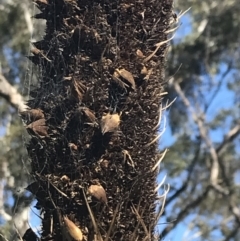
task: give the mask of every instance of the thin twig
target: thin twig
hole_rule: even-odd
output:
[[[216,184],[219,173],[219,162],[217,153],[212,143],[207,134],[206,128],[204,126],[203,120],[202,116],[197,116],[191,105],[189,101],[182,90],[180,86],[176,81],[172,81],[172,83],[176,92],[178,93],[182,100],[184,104],[189,110],[191,114],[194,121],[198,126],[199,131],[201,136],[205,142],[210,151],[210,154],[212,158],[212,165],[210,175],[210,180],[212,184]]]
[[[102,241],[103,240],[98,228],[98,227],[93,214],[91,209],[88,203],[84,189],[82,189],[83,194],[87,208],[89,212],[91,218],[95,233],[100,239],[99,241]]]
[[[159,159],[151,170],[152,172],[156,170],[155,169],[159,166],[166,154],[168,150],[169,149],[165,149],[165,150],[161,155],[160,159]]]
[[[172,37],[164,41],[160,42],[156,44],[155,43],[156,48],[153,52],[152,54],[151,54],[143,60],[143,63],[145,63],[149,61],[156,53],[162,45],[167,43],[173,39],[174,38],[174,34]]]
[[[145,232],[149,239],[150,241],[151,239],[151,235],[146,226],[144,222],[138,212],[134,205],[132,203],[132,208],[137,217],[141,224]]]
[[[113,227],[117,214],[119,210],[120,203],[119,202],[114,212],[114,214],[109,228],[107,232],[106,239],[105,237],[104,241],[108,241]]]

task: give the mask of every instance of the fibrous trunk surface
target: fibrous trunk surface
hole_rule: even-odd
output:
[[[154,240],[156,197],[155,193],[157,172],[154,166],[159,158],[157,144],[160,109],[164,80],[163,75],[166,45],[160,43],[167,40],[167,32],[172,14],[172,2],[168,0],[149,0],[145,1],[127,0],[34,0],[41,12],[34,17],[46,19],[46,33],[43,40],[33,43],[32,56],[28,56],[40,69],[39,85],[31,89],[31,98],[28,102],[29,110],[21,114],[31,138],[27,146],[32,168],[32,175],[35,181],[26,188],[36,195],[37,202],[36,206],[41,212],[43,218],[42,223],[41,240],[80,240],[95,241],[108,240],[117,241],[140,240]],[[31,239],[30,229],[23,238],[27,241]]]

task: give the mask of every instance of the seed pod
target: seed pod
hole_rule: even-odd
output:
[[[119,126],[120,122],[120,115],[116,114],[110,114],[108,113],[107,115],[102,117],[101,123],[101,127],[102,133],[103,135],[108,132],[113,132],[117,130]]]
[[[144,58],[145,57],[141,50],[138,49],[136,52],[137,56],[140,58]]]
[[[115,69],[114,76],[116,77],[120,76],[128,82],[135,91],[136,88],[135,81],[132,74],[128,71],[122,68],[123,69]]]
[[[119,77],[121,76],[118,74],[119,73],[115,71],[113,75],[112,74],[112,79],[121,87],[124,89],[128,86],[126,83],[124,83]]]
[[[70,220],[65,216],[63,218],[65,226],[68,232],[73,239],[77,241],[82,241],[83,239],[83,235],[81,230]]]
[[[141,70],[141,74],[143,75],[147,75],[148,73],[148,72],[147,68],[143,65],[142,69]]]
[[[68,145],[71,151],[77,151],[78,149],[77,145],[73,143],[69,143]]]
[[[98,200],[106,204],[107,203],[107,199],[105,189],[99,184],[97,185],[91,185],[88,189],[88,193],[94,197]]]
[[[94,113],[88,108],[86,107],[84,107],[80,109],[84,112],[84,113],[86,117],[91,121],[89,122],[96,124],[97,122],[96,121],[96,117]]]
[[[38,120],[33,122],[26,127],[27,130],[30,130],[30,132],[32,131],[36,134],[41,137],[45,137],[48,136],[47,129],[48,131],[48,127],[46,126],[46,122],[44,118]]]
[[[71,82],[72,87],[71,89],[73,97],[77,99],[82,100],[83,96],[87,89],[87,88],[80,80],[73,78],[72,80],[72,84]]]
[[[69,182],[70,180],[70,178],[66,175],[64,175],[59,179],[65,183]]]
[[[109,166],[109,161],[105,159],[103,159],[99,161],[100,164],[102,168],[107,169]]]
[[[32,109],[30,110],[25,111],[21,112],[20,111],[20,116],[25,120],[29,122],[33,122],[37,120],[42,119],[44,118],[44,114],[42,110],[40,109]]]

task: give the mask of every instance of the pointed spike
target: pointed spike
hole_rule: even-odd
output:
[[[162,45],[167,43],[173,39],[174,38],[174,34],[172,37],[164,41],[160,42],[156,44],[155,43],[156,48],[150,55],[143,60],[143,63],[145,63],[149,61],[157,52]]]
[[[38,191],[40,187],[40,184],[38,182],[34,182],[30,184],[25,188],[25,189],[35,195],[36,195],[36,194]]]
[[[40,5],[40,4],[47,5],[48,5],[48,1],[46,0],[34,0],[34,2]]]
[[[36,5],[39,10],[43,12],[45,9],[47,5],[48,7],[48,1],[46,0],[34,0],[34,4]]]
[[[46,14],[42,12],[40,13],[39,13],[33,16],[33,18],[38,19],[43,19],[47,20]]]
[[[37,236],[31,228],[27,229],[22,238],[22,240],[26,240],[37,241],[38,239],[38,237]]]
[[[167,175],[165,175],[162,180],[155,189],[154,191],[157,192],[158,192],[158,191],[162,186],[164,184],[167,177]]]
[[[169,149],[165,149],[165,150],[161,155],[160,159],[158,160],[154,166],[151,171],[152,171],[152,172],[156,170],[156,169],[160,164],[162,161],[168,150]]]

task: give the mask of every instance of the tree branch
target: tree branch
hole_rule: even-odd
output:
[[[167,206],[176,198],[183,192],[185,191],[188,186],[188,184],[191,178],[191,174],[193,173],[194,168],[196,165],[199,159],[200,148],[201,144],[201,140],[199,140],[198,146],[195,152],[195,154],[188,168],[188,174],[186,179],[183,183],[181,187],[175,191],[175,193],[167,199],[166,206]]]
[[[210,184],[208,188],[211,187],[215,190],[228,197],[230,201],[229,203],[229,207],[231,211],[235,217],[237,223],[240,224],[240,213],[239,209],[235,203],[233,197],[232,198],[231,186],[228,179],[224,169],[224,164],[219,161],[219,154],[223,152],[227,145],[229,143],[235,139],[239,135],[240,131],[240,125],[239,123],[233,128],[229,131],[220,145],[216,149],[208,136],[207,131],[204,125],[204,120],[201,114],[197,115],[178,83],[172,79],[171,84],[174,86],[175,90],[179,95],[181,97],[184,104],[189,110],[195,123],[198,125],[199,132],[201,136],[209,150],[212,161],[210,176]],[[219,173],[219,167],[223,173],[223,177],[226,183],[230,190],[226,190],[219,186],[217,181]],[[170,230],[164,229],[167,233],[176,226],[176,223]],[[178,219],[183,215],[183,212],[179,212]],[[188,205],[191,209],[190,205],[194,203],[195,201]],[[186,216],[186,211],[185,214]]]
[[[25,105],[23,96],[18,92],[16,88],[9,83],[5,77],[1,74],[0,75],[0,96],[4,98],[6,100],[16,109],[20,111],[22,111],[26,110],[27,106]]]
[[[210,180],[212,184],[217,184],[217,181],[219,173],[219,163],[218,156],[213,144],[208,136],[206,128],[204,126],[204,121],[202,115],[197,115],[193,108],[192,107],[189,101],[182,90],[180,86],[173,78],[171,81],[171,83],[174,87],[175,90],[181,98],[184,104],[189,110],[195,123],[198,125],[199,132],[202,138],[205,142],[210,152],[210,153],[212,160],[211,172],[210,176]]]
[[[232,230],[231,231],[228,235],[224,241],[228,241],[233,240],[234,237],[236,237],[239,231],[239,225],[236,225],[234,229]]]
[[[200,204],[206,197],[207,196],[210,189],[210,186],[207,186],[203,193],[200,195],[194,200],[182,209],[181,210],[178,215],[175,222],[173,222],[170,224],[162,231],[161,236],[164,237],[173,229],[178,225],[178,223],[182,221],[188,213],[189,213],[190,209],[194,208]]]
[[[240,122],[228,132],[223,141],[216,149],[216,151],[218,154],[218,155],[222,153],[226,147],[228,143],[232,142],[240,133]]]

